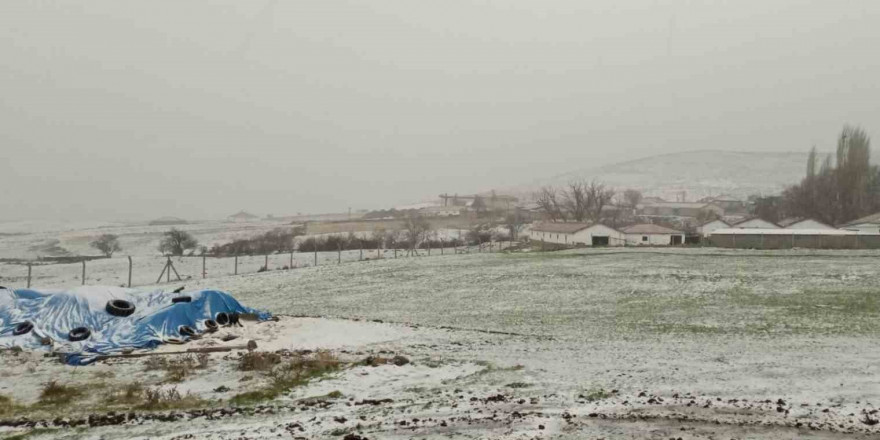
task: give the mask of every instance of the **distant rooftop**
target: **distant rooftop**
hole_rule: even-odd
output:
[[[532,231],[556,233],[567,233],[565,234],[575,233],[594,225],[590,223],[554,223],[542,223],[531,228]]]
[[[644,234],[648,235],[653,234],[682,234],[682,232],[661,226],[652,224],[639,224],[631,226],[622,229],[621,232],[628,234]]]
[[[842,226],[849,226],[861,224],[880,224],[880,213],[876,213],[871,215],[860,218],[849,222]]]

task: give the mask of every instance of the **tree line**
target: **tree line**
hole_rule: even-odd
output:
[[[786,189],[781,196],[780,217],[799,217],[812,218],[831,225],[838,225],[880,211],[880,167],[870,164],[870,139],[864,130],[858,127],[846,126],[838,136],[836,150],[820,161],[815,146],[811,149],[806,166],[806,173],[801,182]]]

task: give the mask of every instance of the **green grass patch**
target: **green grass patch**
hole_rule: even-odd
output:
[[[274,400],[294,388],[305,385],[314,380],[321,378],[342,368],[343,364],[329,352],[321,351],[312,356],[306,356],[300,355],[276,365],[265,373],[268,380],[268,385],[256,390],[239,394],[230,399],[230,403],[235,405],[246,406],[269,400]]]

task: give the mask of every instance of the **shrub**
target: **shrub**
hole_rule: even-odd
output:
[[[82,393],[79,389],[61,384],[54,380],[51,380],[45,384],[41,392],[39,400],[40,404],[47,405],[61,405],[70,403],[74,398],[79,397]]]
[[[281,362],[281,357],[278,353],[264,352],[257,352],[256,351],[246,353],[240,358],[238,368],[241,371],[267,371]]]

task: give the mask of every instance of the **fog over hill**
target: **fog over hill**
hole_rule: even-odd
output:
[[[664,154],[598,167],[585,167],[506,190],[525,197],[543,185],[563,185],[569,181],[582,179],[591,180],[595,179],[621,190],[628,188],[638,189],[646,195],[663,197],[669,200],[673,200],[684,191],[689,202],[706,196],[728,194],[744,198],[751,194],[774,194],[801,180],[805,172],[808,153],[739,152],[702,150],[688,152]]]

